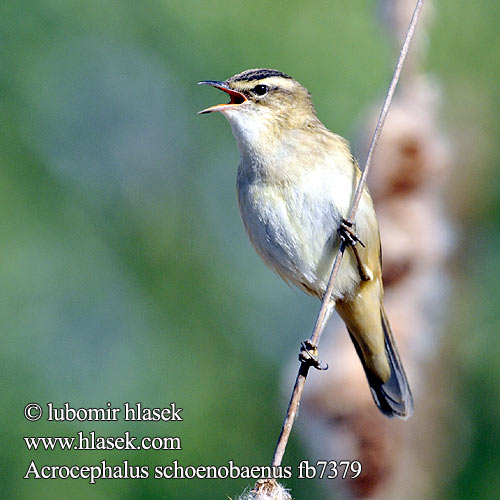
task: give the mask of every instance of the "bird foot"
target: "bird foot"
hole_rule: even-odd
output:
[[[343,244],[350,246],[355,256],[358,265],[358,269],[360,277],[362,281],[368,281],[373,278],[367,267],[363,263],[356,246],[358,242],[364,247],[366,247],[354,230],[354,223],[349,219],[343,218],[340,225],[339,229],[337,231],[341,240],[345,243]]]
[[[314,345],[309,339],[302,342],[300,351],[299,356],[299,361],[302,363],[307,363],[319,370],[328,370],[328,364],[324,364],[319,360],[318,355],[318,346]]]
[[[353,247],[359,242],[363,247],[365,247],[364,243],[360,239],[354,230],[354,223],[349,219],[343,218],[341,222],[340,226],[337,231],[342,241],[347,245]]]

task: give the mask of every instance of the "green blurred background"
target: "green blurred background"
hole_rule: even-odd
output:
[[[336,132],[352,138],[360,116],[385,90],[396,58],[390,40],[377,18],[376,2],[308,1],[130,1],[92,0],[38,1],[17,0],[0,6],[0,243],[1,405],[0,498],[9,500],[87,498],[124,500],[218,498],[238,495],[251,480],[102,480],[91,486],[86,480],[22,480],[29,464],[96,464],[104,458],[109,464],[168,464],[175,459],[184,464],[269,464],[286,403],[280,395],[280,374],[311,326],[319,304],[283,283],[262,264],[248,242],[239,219],[234,188],[238,153],[227,122],[220,116],[197,117],[196,111],[219,101],[219,93],[195,85],[201,79],[222,79],[249,67],[275,67],[292,75],[311,90],[321,119]],[[499,472],[500,354],[498,305],[500,301],[500,172],[498,168],[498,7],[487,1],[441,0],[431,33],[429,69],[443,84],[443,123],[456,147],[457,167],[449,192],[450,211],[462,233],[453,265],[456,287],[451,326],[444,343],[457,379],[458,402],[453,424],[461,433],[450,447],[450,465],[440,477],[435,498],[500,498]],[[23,407],[30,401],[86,407],[140,401],[153,408],[175,402],[183,408],[184,422],[170,423],[29,423],[23,419]],[[27,452],[21,436],[72,435],[78,430],[116,436],[129,429],[137,435],[180,435],[183,451],[145,452]],[[326,494],[312,481],[287,480],[297,498],[322,499]],[[294,466],[305,454],[297,439],[293,439],[284,461]]]

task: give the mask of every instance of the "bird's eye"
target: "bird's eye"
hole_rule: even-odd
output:
[[[267,93],[268,92],[268,88],[266,85],[258,84],[260,85],[256,85],[252,90],[253,93],[259,96],[261,96]]]

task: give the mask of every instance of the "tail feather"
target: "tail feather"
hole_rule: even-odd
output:
[[[409,418],[413,413],[413,398],[405,372],[402,365],[391,329],[382,306],[381,309],[381,316],[384,333],[385,343],[385,349],[391,372],[390,377],[386,382],[382,382],[379,377],[370,370],[367,366],[362,352],[353,334],[349,331],[350,336],[353,343],[360,358],[368,380],[373,399],[381,412],[388,417],[392,417],[396,416],[403,419]]]

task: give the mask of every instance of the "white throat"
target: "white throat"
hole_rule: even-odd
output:
[[[222,112],[230,124],[234,136],[238,145],[242,159],[256,157],[261,158],[270,154],[270,148],[272,140],[270,121],[272,118],[272,114],[270,110],[264,109],[255,110],[247,108],[248,109],[230,109]]]

